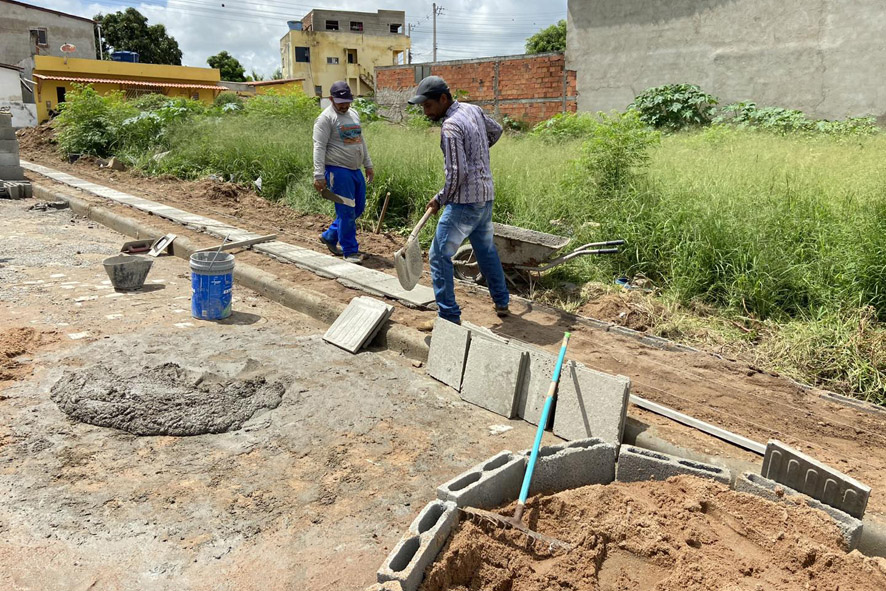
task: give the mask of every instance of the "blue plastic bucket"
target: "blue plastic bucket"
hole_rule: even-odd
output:
[[[192,286],[192,314],[194,318],[206,320],[219,320],[229,317],[232,312],[232,302],[234,255],[227,253],[203,252],[191,254],[190,263]]]

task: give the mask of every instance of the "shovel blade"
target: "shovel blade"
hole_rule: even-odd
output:
[[[404,248],[397,251],[394,256],[394,264],[398,279],[404,290],[411,291],[416,286],[422,274],[423,266],[420,247],[418,241],[415,240],[408,243]]]

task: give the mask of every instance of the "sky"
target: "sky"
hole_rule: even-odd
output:
[[[183,65],[207,67],[206,58],[225,49],[240,61],[248,73],[252,70],[267,77],[280,66],[279,40],[287,31],[286,20],[299,20],[313,8],[375,12],[379,9],[405,10],[407,23],[414,25],[412,33],[413,63],[432,60],[432,3],[421,0],[350,0],[346,3],[323,1],[313,4],[306,0],[147,0],[125,3],[108,0],[21,0],[28,3],[89,18],[101,13],[117,12],[132,6],[148,18],[148,25],[163,24],[178,43],[183,52]],[[437,18],[438,61],[524,53],[526,37],[566,17],[567,0],[540,2],[533,0],[439,0],[442,12]]]

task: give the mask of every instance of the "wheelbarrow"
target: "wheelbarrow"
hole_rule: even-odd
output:
[[[614,240],[584,244],[568,253],[555,258],[550,258],[570,243],[571,238],[540,232],[503,224],[493,223],[494,235],[493,239],[506,277],[512,285],[518,280],[529,282],[533,273],[541,273],[579,257],[590,255],[614,254],[618,252],[617,246],[624,244],[624,240]],[[454,274],[457,279],[479,283],[485,282],[469,242],[459,248],[453,258]]]

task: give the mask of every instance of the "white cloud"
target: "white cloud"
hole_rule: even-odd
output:
[[[224,49],[237,58],[248,72],[253,69],[267,76],[280,66],[279,40],[287,30],[286,20],[299,20],[313,8],[342,9],[371,12],[383,9],[407,11],[407,22],[416,25],[413,32],[413,62],[430,61],[432,52],[431,2],[412,0],[352,0],[346,4],[312,4],[304,0],[297,0],[298,4],[276,0],[148,0],[125,5],[111,0],[90,1],[80,0],[30,0],[33,4],[90,18],[96,14],[114,12],[133,6],[148,18],[149,24],[164,24],[183,50],[183,65],[207,67],[206,58]],[[523,53],[526,37],[566,16],[566,0],[554,0],[543,4],[530,0],[441,0],[443,14],[438,17],[438,59],[443,60]]]

